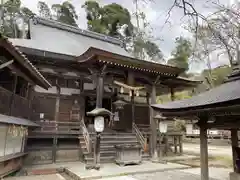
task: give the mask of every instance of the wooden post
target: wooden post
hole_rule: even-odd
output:
[[[170,89],[171,99],[171,101],[174,101],[175,100],[175,96],[174,89],[172,86]]]
[[[16,74],[12,74],[14,75],[14,79],[13,86],[12,94],[11,98],[10,103],[9,115],[12,115],[12,113],[14,106],[14,99],[16,91],[17,85],[17,78],[18,78]]]
[[[236,162],[237,158],[237,154],[234,148],[237,147],[238,147],[238,131],[236,129],[232,129],[231,131],[231,135],[232,149],[232,154],[233,166],[234,172],[237,172]]]
[[[183,138],[181,134],[179,137],[179,151],[181,155],[183,154],[183,150],[182,141]]]
[[[56,125],[55,130],[58,131],[58,123],[57,123],[59,120],[59,115],[60,101],[60,97],[61,89],[58,85],[58,83],[56,86],[57,90],[57,94],[55,108],[55,120],[54,118]],[[52,159],[53,163],[57,162],[56,161],[57,145],[57,141],[58,141],[56,136],[54,136],[53,139],[53,144]]]
[[[101,108],[102,108],[103,94],[103,77],[100,75],[99,74],[97,81],[97,94],[96,103],[96,107]]]
[[[207,134],[207,130],[206,121],[202,122],[201,121],[200,128],[200,152],[201,168],[201,180],[209,180],[208,162],[208,151]]]
[[[33,85],[29,85],[28,88],[28,103],[29,113],[28,118],[31,119],[32,113],[32,107],[31,109],[32,105],[33,97],[34,90],[34,86]]]
[[[60,102],[60,95],[61,91],[60,93],[61,90],[59,86],[57,86],[57,93],[55,107],[55,120],[54,118],[55,122],[58,122],[59,118],[59,114]]]
[[[132,93],[131,99],[131,103],[132,117],[132,123],[136,122],[135,121],[135,110],[134,97],[135,95],[133,90],[131,90],[131,95]],[[135,82],[133,81],[135,81],[134,78],[134,74],[132,72],[128,72],[127,82],[129,86],[130,85],[133,86]]]
[[[177,154],[177,145],[178,141],[177,143],[177,137],[175,136],[173,136],[174,144],[174,153]]]
[[[103,94],[103,76],[99,75],[97,80],[97,92],[96,107],[98,108],[102,108]],[[96,133],[96,138],[94,152],[94,166],[95,164],[96,168],[98,168],[100,163],[100,144],[101,138],[100,133]]]
[[[135,109],[134,96],[134,91],[132,91],[131,102],[131,104],[132,108],[131,106],[132,110],[132,123],[135,123]]]
[[[150,116],[151,120],[150,118],[151,135],[151,150],[153,161],[156,160],[158,160],[158,155],[156,145],[157,147],[157,125],[154,118],[154,112],[152,108],[150,106]],[[156,85],[154,84],[152,84],[151,100],[151,104],[156,104]]]

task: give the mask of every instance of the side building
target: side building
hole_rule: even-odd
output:
[[[36,128],[38,125],[31,121],[31,117],[32,87],[36,85],[40,86],[42,88],[47,89],[52,86],[49,83],[32,64],[7,38],[0,34],[0,103],[0,165],[0,179],[13,172],[17,170],[21,167],[23,163],[23,159],[27,154],[25,147],[28,134],[28,129]]]
[[[31,117],[36,122],[42,124],[41,128],[36,129],[30,133],[27,146],[30,154],[25,162],[38,163],[49,163],[62,161],[79,160],[86,162],[93,160],[91,148],[92,140],[94,136],[93,121],[86,113],[94,109],[96,105],[96,101],[103,107],[111,111],[115,114],[115,118],[107,120],[106,126],[103,135],[101,154],[101,160],[109,161],[113,160],[115,152],[113,146],[119,143],[138,143],[143,144],[145,140],[151,144],[149,140],[151,135],[151,131],[156,131],[156,126],[150,127],[150,102],[155,102],[158,95],[171,92],[173,101],[174,97],[174,91],[195,87],[199,82],[187,80],[179,77],[183,70],[178,68],[165,65],[154,62],[136,59],[132,56],[124,49],[120,40],[111,37],[81,29],[57,22],[36,17],[29,22],[29,39],[11,39],[11,42],[24,52],[31,61],[47,79],[53,86],[47,90],[36,85],[32,105],[32,112]],[[124,103],[123,107],[119,109],[115,104],[119,100]],[[97,99],[98,93],[102,94],[101,99]]]

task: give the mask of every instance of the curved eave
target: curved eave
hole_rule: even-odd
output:
[[[177,77],[173,79],[167,79],[160,83],[165,84],[167,85],[170,84],[172,85],[170,86],[178,89],[175,91],[182,90],[188,88],[193,88],[203,83],[201,82],[203,81],[199,81],[188,79],[183,78],[179,77]]]
[[[80,63],[91,63],[95,61],[97,61],[115,66],[123,67],[124,68],[128,68],[140,71],[143,71],[151,73],[159,74],[163,75],[176,77],[177,76],[185,70],[175,67],[165,65],[148,61],[141,60],[130,57],[124,56],[99,49],[91,47],[85,52],[85,53],[78,57],[77,56],[77,61]]]
[[[228,115],[229,113],[231,116],[231,111],[238,111],[240,107],[240,105],[239,100],[234,100],[226,102],[212,104],[208,104],[201,106],[190,107],[182,108],[167,108],[163,106],[160,107],[159,104],[152,104],[151,107],[155,110],[162,113],[163,116],[170,117],[174,116],[177,117],[190,117],[205,114],[209,114],[213,115],[224,114]]]
[[[52,86],[51,85],[36,68],[27,58],[22,52],[9,41],[8,40],[8,39],[4,37],[0,34],[0,46],[1,46],[6,49],[9,53],[10,54],[14,57],[14,61],[18,61],[17,66],[21,69],[22,69],[24,74],[28,74],[27,75],[33,82],[42,87],[46,89],[47,89]]]
[[[155,104],[151,105],[152,107],[161,111],[172,113],[180,112],[199,111],[208,111],[209,108],[216,108],[225,106],[225,107],[233,105],[239,105],[240,103],[240,94],[239,90],[240,86],[240,80],[236,80],[238,81],[231,81],[223,84],[217,87],[205,92],[192,97],[192,98],[182,100],[174,101],[169,103],[163,104]]]

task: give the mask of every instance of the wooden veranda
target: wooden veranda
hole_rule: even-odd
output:
[[[235,147],[238,147],[238,131],[240,127],[239,115],[240,105],[240,70],[237,66],[228,77],[225,83],[220,86],[186,100],[175,101],[170,103],[164,104],[156,104],[152,105],[153,109],[164,116],[169,117],[193,118],[198,120],[197,124],[200,129],[200,148],[201,170],[201,180],[209,180],[208,157],[207,129],[213,129],[211,128],[225,130],[230,130],[231,132],[232,151],[234,172],[230,174],[230,180],[239,179],[240,175],[237,171],[236,163],[237,155],[235,151]]]

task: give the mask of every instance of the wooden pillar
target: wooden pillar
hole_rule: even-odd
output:
[[[59,86],[56,87],[57,91],[56,99],[55,108],[55,119],[54,119],[57,123],[59,120],[59,115],[60,101],[60,95],[61,91],[60,93],[61,90]]]
[[[174,141],[174,153],[177,154],[177,144],[178,144],[177,140],[177,136],[173,136],[173,141],[174,139],[173,143]]]
[[[96,108],[102,108],[103,94],[103,84],[104,86],[103,80],[103,76],[99,75],[97,78],[97,93],[96,104]],[[100,163],[100,144],[101,138],[100,133],[97,133],[96,136],[94,152],[94,165],[98,167],[98,166]]]
[[[171,101],[174,101],[175,99],[175,95],[174,88],[172,86],[170,89]]]
[[[135,108],[134,99],[134,95],[135,95],[133,90],[131,90],[131,95],[132,93],[131,100],[131,104],[132,118],[132,123],[135,123]],[[128,72],[128,74],[127,81],[128,85],[134,86],[135,81],[134,78],[134,74],[132,72]]]
[[[236,162],[237,158],[237,154],[234,148],[237,147],[238,147],[238,131],[236,129],[232,129],[231,131],[231,135],[232,149],[232,154],[233,166],[234,172],[237,172]]]
[[[180,135],[179,138],[179,151],[182,156],[183,152],[183,145],[182,147],[183,143],[182,140],[183,142],[182,138],[183,139],[182,135]]]
[[[102,108],[103,94],[103,76],[99,75],[97,78],[97,94],[96,103],[96,107],[101,108]]]
[[[18,78],[16,74],[14,72],[13,76],[14,76],[13,86],[12,95],[10,100],[10,104],[9,115],[12,115],[12,113],[14,106],[14,99],[16,91],[17,85],[17,80]]]
[[[209,180],[208,162],[208,151],[207,134],[207,126],[206,121],[202,122],[201,121],[200,128],[200,153],[201,169],[201,180]]]
[[[57,93],[55,107],[55,119],[54,119],[56,124],[55,125],[55,130],[58,131],[58,123],[57,123],[59,120],[59,116],[60,102],[60,98],[61,88],[57,85],[56,84]],[[54,164],[56,161],[57,146],[57,142],[58,140],[56,136],[54,136],[53,139],[53,145],[52,156],[52,160]]]
[[[156,145],[157,147],[157,125],[154,118],[154,112],[152,108],[150,106],[150,116],[151,120],[150,118],[151,135],[151,151],[153,160],[158,159],[157,150]],[[151,104],[155,104],[157,103],[156,100],[156,85],[154,84],[152,84],[151,99]]]
[[[28,100],[28,105],[29,111],[28,118],[31,119],[32,113],[32,104],[34,92],[34,86],[30,84],[29,83],[28,90],[28,96],[27,94],[28,98],[27,96]]]

